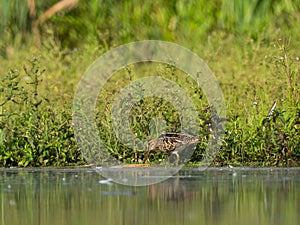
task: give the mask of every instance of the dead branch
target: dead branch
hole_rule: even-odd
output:
[[[27,3],[29,11],[30,18],[33,20],[35,20],[36,16],[36,12],[35,1],[33,0],[27,0]]]
[[[36,26],[43,24],[46,20],[50,18],[55,14],[65,9],[70,9],[76,6],[78,2],[78,0],[61,0],[51,7],[38,18]]]
[[[36,40],[37,45],[41,44],[40,43],[40,39],[39,26],[43,24],[44,22],[50,18],[55,14],[63,10],[67,9],[71,9],[77,5],[79,0],[61,0],[55,4],[43,13],[40,15],[38,19],[36,19],[36,13],[35,0],[27,0],[27,2],[31,19],[32,19],[32,32]]]

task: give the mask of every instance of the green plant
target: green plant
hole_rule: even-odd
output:
[[[211,1],[153,1],[145,3],[134,1],[79,1],[77,7],[67,10],[63,10],[49,18],[40,28],[41,34],[41,45],[32,45],[31,21],[25,1],[19,4],[12,1],[0,1],[2,35],[0,41],[0,75],[0,166],[44,166],[80,164],[84,161],[76,145],[71,124],[71,108],[74,90],[85,70],[92,62],[106,51],[118,45],[133,41],[147,39],[158,39],[175,42],[189,48],[205,60],[217,77],[227,103],[226,135],[221,144],[221,149],[213,165],[266,166],[280,165],[299,166],[299,116],[300,110],[299,79],[299,1],[229,1],[225,0]],[[142,65],[134,65],[117,72],[108,82],[99,96],[96,109],[96,120],[101,138],[108,152],[117,159],[129,162],[142,162],[144,157],[143,146],[138,143],[132,143],[133,148],[119,141],[112,127],[111,108],[116,97],[123,88],[141,78],[156,75],[170,80],[179,85],[196,105],[199,123],[201,143],[192,157],[191,165],[196,165],[201,160],[210,136],[211,116],[211,107],[205,98],[205,94],[189,76],[177,70],[175,65],[153,65],[148,68]],[[166,131],[179,131],[181,124],[179,113],[171,103],[163,98],[148,97],[135,102],[129,117],[130,129],[129,133],[145,142],[162,131],[156,124],[166,125]],[[36,1],[37,17],[58,1]],[[160,161],[166,156],[162,154],[151,154],[151,161]],[[27,63],[25,68],[21,66],[30,55],[40,55],[39,59],[33,58]],[[137,95],[142,91],[142,86],[137,86],[132,92]],[[275,100],[277,104],[272,114],[267,113]],[[93,146],[97,157],[98,146]],[[10,70],[17,66],[21,70]]]
[[[2,79],[0,92],[2,101],[1,108],[2,112],[1,126],[0,165],[5,166],[50,166],[71,165],[76,162],[79,163],[83,161],[79,152],[76,147],[71,126],[71,114],[68,110],[58,111],[53,109],[49,100],[41,95],[40,85],[45,70],[40,68],[40,63],[38,58],[34,57],[29,62],[29,66],[24,66],[24,75],[20,75],[19,70],[11,70],[7,76]]]

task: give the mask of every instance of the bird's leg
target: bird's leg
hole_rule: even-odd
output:
[[[147,149],[145,155],[145,162],[151,161],[149,159],[150,153],[151,151]]]
[[[172,155],[173,153],[176,157],[175,164],[177,166],[179,162],[180,157],[178,153],[179,152],[175,150],[175,151],[172,152]]]

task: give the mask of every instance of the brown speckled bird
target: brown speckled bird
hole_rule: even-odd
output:
[[[180,133],[171,132],[167,132],[167,133],[161,135],[157,138],[149,141],[147,145],[147,150],[145,154],[145,159],[148,160],[150,155],[151,151],[157,151],[164,152],[170,155],[170,154],[174,154],[178,157],[176,158],[179,159],[178,151],[177,153],[176,149],[182,146],[185,146],[201,142],[198,138],[192,135]]]

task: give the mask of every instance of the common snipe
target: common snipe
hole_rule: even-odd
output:
[[[192,135],[180,133],[171,132],[167,132],[167,133],[160,135],[159,137],[148,142],[147,146],[147,150],[145,154],[145,159],[148,160],[150,155],[151,151],[157,151],[164,152],[170,155],[171,154],[175,154],[177,157],[177,161],[179,158],[178,151],[177,153],[176,149],[182,146],[187,146],[193,144],[201,142],[198,138]]]

